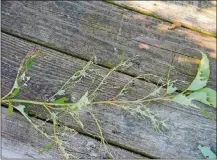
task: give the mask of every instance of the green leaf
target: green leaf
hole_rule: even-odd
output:
[[[78,110],[78,106],[74,106],[76,105],[72,106],[71,107],[72,111],[77,111]]]
[[[38,153],[40,154],[44,153],[43,152],[51,150],[53,146],[53,144],[48,144],[42,147],[44,148]]]
[[[170,94],[176,91],[177,89],[177,87],[173,87],[173,84],[172,84],[168,86],[167,85],[167,89],[166,93],[169,94]]]
[[[209,119],[214,120],[213,116],[206,111],[205,109],[201,109],[202,115],[209,118]]]
[[[13,112],[13,106],[10,102],[8,108],[8,115],[11,115]]]
[[[202,57],[198,70],[197,74],[195,78],[191,84],[188,88],[187,90],[189,90],[193,91],[198,90],[204,87],[204,85],[205,87],[207,83],[209,78],[210,73],[209,62],[209,58],[208,60],[207,55],[201,52],[202,56]]]
[[[192,103],[192,99],[187,97],[186,96],[182,94],[180,94],[176,95],[173,99],[172,97],[172,101],[173,101],[182,105],[196,107],[194,108],[199,108],[194,104]]]
[[[10,98],[12,98],[18,95],[20,90],[20,88],[14,88],[10,96]]]
[[[49,144],[43,147],[46,151],[51,150],[53,145],[51,144]]]
[[[62,104],[67,103],[65,102],[69,100],[70,99],[66,97],[62,97],[62,98],[57,99],[53,102],[57,104]]]
[[[216,108],[216,91],[212,89],[208,88],[203,88],[195,92],[205,92],[207,96],[207,100],[211,105],[212,106],[215,108]]]
[[[210,150],[210,148],[205,146],[203,147],[199,145],[198,147],[200,151],[201,151],[205,158],[214,159],[216,159],[216,155]]]
[[[206,92],[194,92],[192,93],[187,97],[193,100],[196,100],[208,105],[210,105],[210,104],[207,100],[208,97],[207,96]]]
[[[125,52],[122,51],[121,55],[119,57],[120,61],[124,61],[125,56]]]
[[[176,95],[172,100],[173,100],[173,101],[183,105],[185,105],[189,106],[191,103],[191,99],[188,99],[185,95],[181,94]]]
[[[26,69],[29,70],[35,62],[36,61],[36,57],[31,57],[26,63]]]

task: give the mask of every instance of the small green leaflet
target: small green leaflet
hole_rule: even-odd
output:
[[[204,147],[206,146],[202,147],[200,144],[198,147],[200,151],[201,151],[205,158],[214,159],[216,159],[216,155],[211,151],[209,147]]]
[[[70,99],[66,97],[62,97],[62,98],[57,99],[53,102],[57,104],[62,104],[67,103],[65,102],[69,100]]]
[[[71,111],[77,111],[78,110],[78,106],[74,106],[76,105],[69,107],[73,110]]]
[[[216,91],[212,89],[208,88],[203,88],[195,92],[202,92],[206,93],[207,97],[207,100],[211,105],[212,106],[215,108],[216,108]]]
[[[17,81],[14,82],[16,83],[14,83],[12,91],[10,95],[10,98],[12,98],[18,95],[20,90],[20,88]]]
[[[40,154],[44,153],[43,152],[51,150],[53,146],[53,144],[49,144],[45,145],[41,151],[38,153]]]
[[[121,55],[119,57],[120,60],[123,61],[124,61],[125,56],[125,52],[122,51]]]
[[[36,57],[31,57],[26,63],[26,69],[29,70],[35,62],[36,61]]]
[[[205,109],[201,109],[202,115],[211,119],[212,120],[214,120],[213,116],[206,111]]]
[[[177,89],[177,87],[173,87],[173,84],[172,84],[168,86],[167,89],[166,93],[169,94],[170,94],[176,91]]]
[[[43,148],[45,149],[45,151],[51,150],[53,145],[51,144],[47,144],[49,145],[45,145]]]
[[[20,90],[20,88],[14,88],[10,96],[10,98],[12,98],[18,95]]]
[[[203,88],[205,86],[206,86],[207,83],[209,78],[210,73],[209,62],[209,58],[208,60],[207,55],[201,52],[202,56],[202,57],[198,70],[197,74],[195,78],[191,84],[188,88],[187,90],[195,91],[196,90]]]
[[[8,106],[8,115],[11,115],[13,112],[13,106],[10,102]]]

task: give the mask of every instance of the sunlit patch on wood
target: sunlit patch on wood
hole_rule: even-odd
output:
[[[147,44],[141,43],[139,45],[140,50],[141,49],[149,49],[150,48]]]
[[[176,57],[175,60],[176,61],[185,63],[198,64],[200,63],[200,60],[192,58],[188,57],[190,58],[184,57]]]
[[[138,11],[144,14],[153,16],[156,18],[163,19],[171,23],[179,22],[184,26],[192,30],[209,35],[215,37],[216,37],[216,6],[215,2],[209,3],[211,2],[205,3],[207,4],[204,3],[202,7],[198,1],[192,2],[179,2],[175,1],[175,2],[168,1],[164,2],[160,1],[119,1],[120,2],[116,1],[114,2],[117,3],[121,5],[129,7],[133,10],[134,10]],[[209,25],[212,24],[214,25]]]

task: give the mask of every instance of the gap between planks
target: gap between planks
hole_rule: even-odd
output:
[[[34,43],[41,46],[57,51],[69,56],[81,59],[82,60],[87,62],[91,60],[84,57],[78,55],[74,55],[73,53],[73,55],[69,52],[64,51],[60,49],[57,48],[59,47],[55,47],[48,45],[45,44],[45,43],[38,41],[33,40],[20,36],[16,34],[11,33],[4,29],[2,29],[1,32],[12,36],[23,40],[29,42]],[[117,70],[117,72],[125,74],[132,77],[136,77],[138,75],[134,75],[129,73],[125,71],[121,71]],[[158,86],[162,85],[161,84],[151,80],[150,81],[145,79],[139,79],[141,80],[149,83],[150,82]],[[97,64],[97,65],[103,67],[107,69],[111,69],[111,68],[105,65],[98,63]],[[181,93],[183,91],[178,89],[177,92]],[[165,49],[163,50],[168,50],[166,49]],[[166,87],[164,86],[163,86],[164,88]],[[172,65],[172,62],[171,63]]]
[[[39,158],[43,158],[62,159],[61,155],[55,147],[50,151],[48,151],[40,155],[38,153],[44,146],[50,143],[44,136],[37,132],[33,126],[26,120],[21,113],[15,110],[12,115],[7,115],[7,108],[4,106],[1,107],[2,121],[2,140],[3,140],[1,148],[3,153],[2,154],[4,158],[34,158],[32,159]],[[94,137],[89,136],[80,132],[73,136],[71,132],[67,132],[63,140],[65,140],[73,143],[64,144],[68,151],[77,157],[84,159],[95,158],[99,159],[103,159],[108,158],[105,152],[100,150],[100,141]],[[128,151],[124,149],[120,149],[119,147],[109,144],[108,148],[113,152],[115,159],[123,159],[128,158],[145,159],[149,158],[138,154]],[[52,131],[52,123],[47,122],[43,125],[47,127],[46,130],[50,134]],[[45,121],[36,117],[31,117],[32,121],[37,124],[41,124]],[[88,144],[95,145],[89,147]]]
[[[171,59],[175,57],[178,59],[174,70],[172,71],[174,79],[178,79],[181,81],[177,81],[177,87],[186,88],[188,84],[192,81],[196,74],[198,66],[196,65],[199,60],[201,55],[193,49],[199,45],[190,39],[187,39],[182,35],[189,34],[200,41],[207,42],[207,37],[203,37],[198,34],[192,33],[188,30],[180,29],[162,35],[156,28],[152,29],[148,29],[140,26],[140,24],[131,17],[136,13],[125,11],[117,7],[114,7],[120,13],[124,12],[125,18],[125,22],[127,20],[122,27],[122,34],[118,42],[114,33],[120,29],[120,25],[118,19],[119,13],[114,18],[101,13],[102,5],[106,8],[103,12],[108,13],[108,7],[112,7],[106,3],[94,2],[97,3],[94,7],[89,3],[81,1],[82,2],[67,2],[47,3],[43,4],[34,2],[33,4],[29,3],[21,2],[18,4],[13,4],[11,9],[6,6],[7,10],[3,10],[2,15],[3,15],[2,28],[8,33],[29,39],[52,48],[56,48],[60,51],[84,59],[89,59],[91,55],[95,54],[100,60],[99,65],[108,67],[107,62],[112,63],[116,63],[117,57],[122,49],[126,52],[126,56],[131,56],[135,53],[141,55],[141,59],[137,61],[139,65],[135,62],[135,67],[129,69],[126,73],[132,76],[140,74],[138,73],[151,72],[160,77],[165,74],[171,65]],[[201,49],[212,53],[216,51],[213,47],[214,38],[208,37],[209,46],[205,45],[199,46],[199,49]],[[151,37],[159,36],[158,42],[148,43],[151,40],[137,39],[132,39],[141,34],[146,34]],[[211,58],[211,71],[210,84],[211,88],[215,88],[215,63]],[[92,33],[92,30],[95,26],[93,21],[97,20],[97,16],[105,29],[99,28],[97,33]],[[86,11],[85,16],[79,19],[80,13],[75,11],[75,14],[69,13],[69,9],[73,9],[76,7]],[[147,20],[152,22],[154,27],[158,26],[161,22],[144,15],[144,22],[146,23]],[[138,44],[146,43],[150,49],[138,50]],[[52,40],[47,32],[40,33],[42,28],[52,33]],[[35,24],[29,23],[29,18],[34,19],[35,16]],[[154,79],[147,79],[157,84],[158,80]],[[165,38],[171,41],[169,46],[169,43],[164,43]],[[153,47],[155,43],[156,44],[161,46],[159,48]],[[179,58],[182,60],[187,60],[191,61],[178,62]],[[187,59],[189,55],[197,58]],[[91,25],[92,28],[86,29],[83,28]],[[117,48],[117,52],[112,51],[115,46]],[[18,12],[23,14],[21,18],[17,13]],[[54,4],[58,6],[58,10],[56,10]],[[188,45],[194,48],[185,48]],[[65,14],[68,18],[67,19],[63,18]],[[187,55],[182,56],[180,52]],[[4,5],[11,5],[9,2]],[[77,47],[77,45],[82,45],[82,47]],[[109,34],[114,31],[113,35]],[[33,31],[32,27],[36,27]],[[128,31],[133,32],[128,34]],[[92,7],[90,11],[89,7]],[[12,10],[18,10],[15,12]],[[53,28],[52,26],[57,26]],[[177,43],[172,43],[174,41]],[[183,43],[183,45],[178,45]]]

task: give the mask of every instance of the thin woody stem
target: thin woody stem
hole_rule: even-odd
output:
[[[19,99],[4,99],[0,101],[2,102],[0,103],[18,103],[33,104],[38,105],[55,106],[63,106],[61,107],[72,106],[76,104],[77,103],[65,103],[61,104],[55,103],[47,103],[39,101],[35,101]],[[154,101],[161,100],[172,100],[170,99],[174,96],[169,96],[165,97],[153,98],[142,100],[126,101],[113,101],[107,100],[109,101],[103,101],[93,102],[89,105],[98,104],[108,104],[112,102],[113,103],[121,104],[130,103],[138,103]]]

